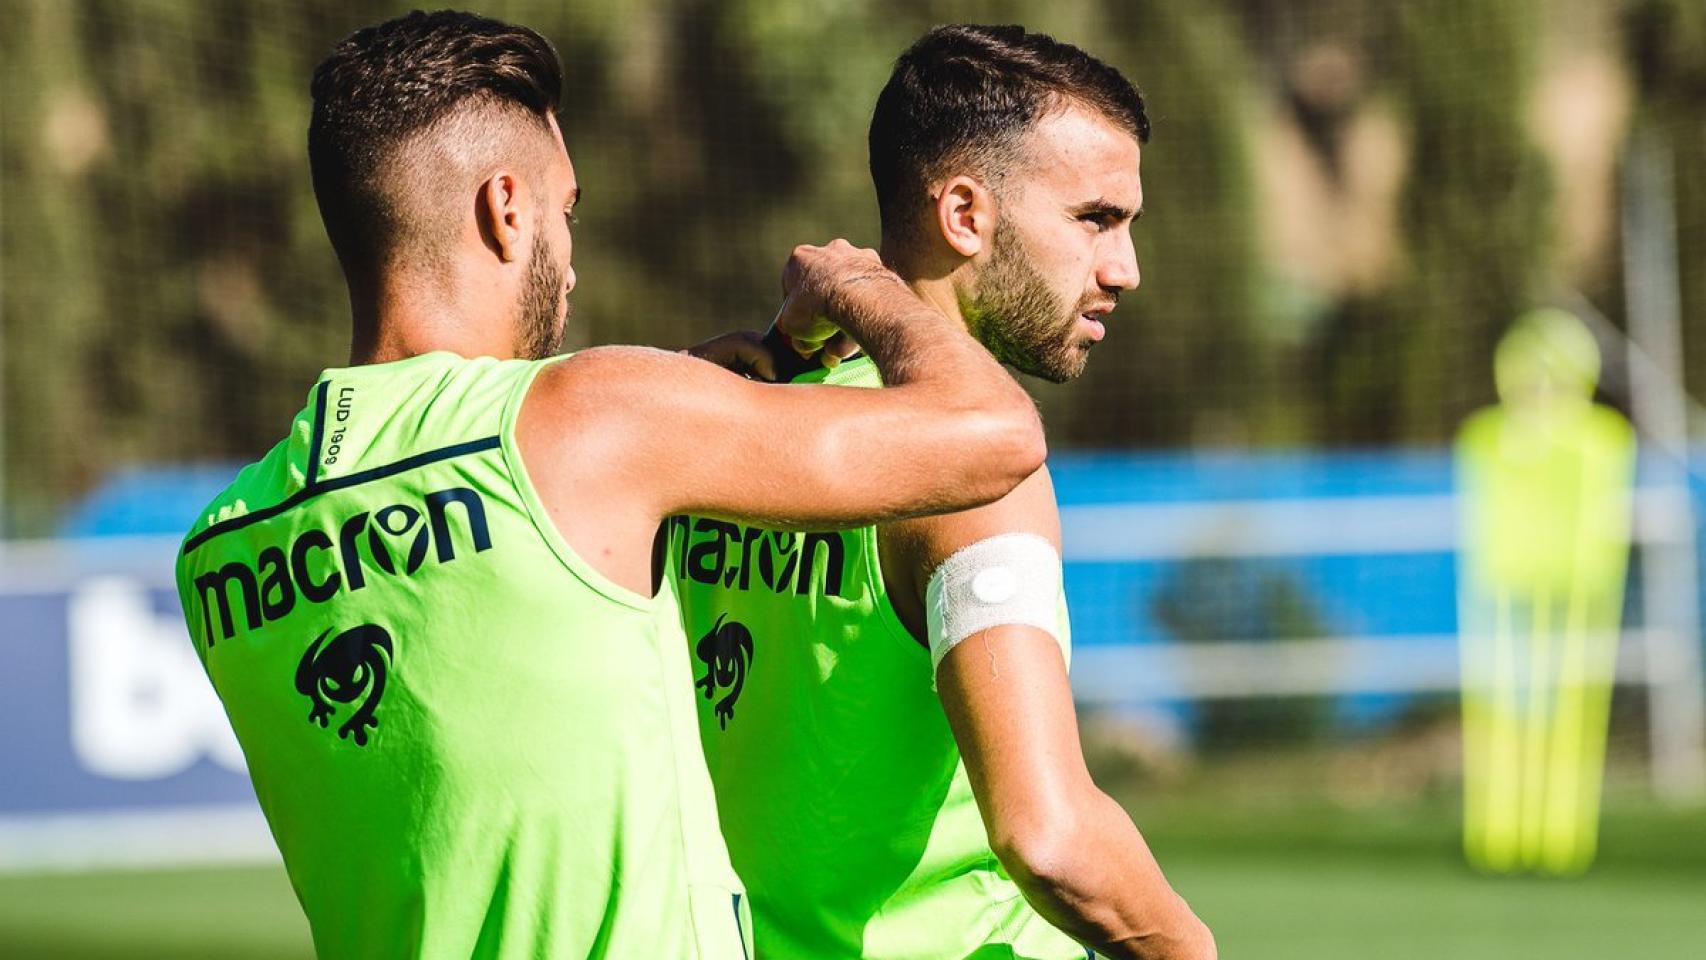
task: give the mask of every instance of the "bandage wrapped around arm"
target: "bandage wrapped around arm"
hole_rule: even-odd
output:
[[[1051,542],[1035,534],[1011,533],[991,537],[960,549],[943,561],[930,578],[925,597],[933,675],[947,653],[963,640],[985,630],[1006,625],[1030,626],[1048,633],[1062,648],[1063,657],[1067,655],[1059,624],[1063,563]]]

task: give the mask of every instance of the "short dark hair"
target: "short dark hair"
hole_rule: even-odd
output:
[[[472,14],[448,10],[416,12],[356,31],[340,42],[315,70],[311,86],[313,107],[307,142],[315,192],[331,240],[346,268],[372,266],[417,229],[402,209],[408,182],[397,165],[411,139],[471,105],[531,118],[547,131],[561,94],[563,67],[552,45],[533,30]]]
[[[1074,46],[1014,25],[996,26],[952,24],[930,30],[901,55],[876,104],[869,132],[869,162],[886,237],[908,233],[931,181],[952,165],[964,163],[997,182],[1014,160],[1024,132],[1064,102],[1084,106],[1131,134],[1140,143],[1148,143],[1150,127],[1142,95],[1119,71]]]

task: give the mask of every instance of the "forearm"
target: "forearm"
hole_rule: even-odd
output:
[[[856,340],[877,366],[889,387],[920,383],[985,388],[997,396],[997,404],[1025,394],[992,356],[970,336],[963,326],[917,298],[893,273],[883,269],[844,280],[827,299],[831,317]]]
[[[906,398],[910,407],[929,413],[931,421],[918,426],[939,431],[944,445],[960,462],[982,463],[975,471],[995,476],[1013,475],[1009,488],[1032,473],[1041,460],[1043,444],[1041,423],[1032,400],[1010,374],[957,322],[919,300],[887,270],[846,280],[827,302],[833,316],[873,360],[889,389]]]
[[[1002,858],[1030,903],[1051,923],[1108,957],[1128,960],[1207,960],[1216,956],[1212,935],[1168,883],[1129,816],[1109,798],[1097,791],[1085,804],[1075,826],[1040,851],[1021,842],[1007,843]]]

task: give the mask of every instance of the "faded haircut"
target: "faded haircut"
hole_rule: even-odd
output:
[[[454,191],[473,186],[499,164],[515,165],[536,183],[546,168],[552,143],[550,121],[559,104],[563,69],[554,48],[535,31],[472,14],[446,10],[429,13],[419,11],[355,32],[339,43],[314,71],[308,147],[315,193],[329,237],[347,274],[366,274],[387,263],[434,258],[450,246],[461,209]]]
[[[932,29],[901,55],[877,101],[869,132],[869,161],[885,237],[906,238],[913,234],[932,182],[960,169],[978,176],[995,189],[1019,158],[1024,135],[1053,111],[1070,104],[1088,109],[1146,144],[1151,128],[1142,94],[1117,70],[1076,47],[1014,25],[992,26],[953,24]]]

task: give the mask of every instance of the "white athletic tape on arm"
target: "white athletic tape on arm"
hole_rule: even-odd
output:
[[[1004,625],[1029,625],[1050,634],[1066,653],[1059,629],[1059,607],[1062,584],[1061,557],[1049,541],[1033,534],[1015,533],[998,535],[967,546],[951,555],[936,569],[927,586],[926,605],[933,673],[947,653],[963,640],[982,631]]]

